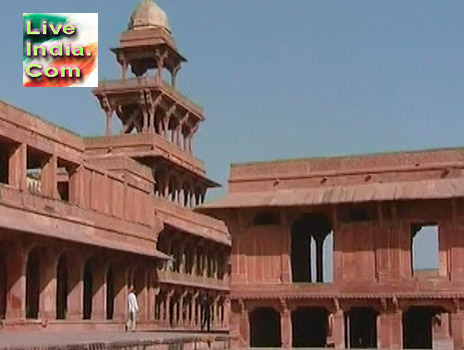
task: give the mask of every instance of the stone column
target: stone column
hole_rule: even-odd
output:
[[[281,336],[282,348],[289,349],[293,348],[292,347],[292,327],[291,312],[287,306],[286,302],[285,300],[281,300],[281,310],[280,314],[281,332]]]
[[[57,275],[56,271],[57,263],[57,252],[49,248],[47,249],[43,249],[40,259],[40,286],[39,309],[39,318],[44,320],[49,319],[56,319],[56,305],[57,283]]]
[[[195,325],[196,309],[198,294],[194,294],[192,295],[191,304],[191,308],[192,308],[191,312],[191,316],[189,324],[190,328],[195,328],[196,324]]]
[[[402,315],[401,311],[386,310],[379,314],[377,323],[378,325],[378,345],[379,349],[402,349]]]
[[[22,190],[26,190],[27,188],[26,172],[27,168],[27,144],[21,144],[15,148],[10,155],[9,160],[9,167],[8,182],[11,187],[17,188]]]
[[[340,309],[336,309],[330,316],[331,320],[331,324],[332,336],[333,344],[335,349],[345,349],[345,327],[344,312]]]
[[[155,133],[156,131],[155,123],[155,119],[156,107],[153,105],[152,104],[149,110],[149,133]]]
[[[142,128],[142,132],[144,133],[148,132],[148,113],[145,105],[142,105],[143,123]]]
[[[444,312],[436,315],[432,330],[433,344],[433,348],[445,349],[449,349],[453,348],[453,342],[451,337],[450,324],[450,313]]]
[[[96,263],[92,265],[93,275],[93,281],[92,285],[93,289],[92,311],[91,319],[101,321],[106,319],[106,274],[108,269],[108,265],[105,261],[98,259]]]
[[[451,334],[453,342],[454,349],[460,349],[464,348],[464,310],[460,310],[459,308],[454,312],[450,314],[450,326]]]
[[[42,168],[42,171],[40,176],[41,186],[41,194],[42,194],[51,198],[58,198],[57,175],[58,168],[57,165],[57,155],[52,155],[46,162]]]
[[[26,291],[26,279],[27,257],[27,251],[18,241],[7,245],[6,254],[7,286],[6,319],[10,320],[21,319],[25,319],[26,315],[26,305],[25,301]]]
[[[178,303],[178,310],[179,308],[178,316],[178,320],[177,324],[179,327],[183,327],[184,323],[184,315],[183,313],[185,305],[184,306],[185,300],[185,293],[184,293],[180,295]]]
[[[165,302],[165,324],[168,328],[169,327],[171,326],[170,321],[170,307],[173,291],[169,291],[168,293],[167,291]]]
[[[156,294],[155,282],[153,277],[154,273],[149,269],[147,272],[147,321],[155,320],[154,319],[157,295]]]
[[[79,206],[84,206],[85,202],[84,181],[84,176],[85,168],[81,165],[69,174],[69,200],[70,202]]]
[[[316,282],[323,282],[323,248],[324,236],[317,236],[319,237],[315,237],[316,251]]]
[[[249,318],[248,311],[246,308],[242,307],[239,320],[239,336],[241,339],[240,343],[240,347],[250,347],[251,343],[250,342],[250,331]]]
[[[196,318],[197,322],[196,325],[197,329],[200,329],[201,327],[201,313],[202,309],[201,302],[201,295],[198,295],[197,299],[196,310],[195,309],[196,314]]]
[[[68,283],[69,287],[68,294],[68,307],[67,318],[71,320],[81,320],[83,317],[83,273],[86,257],[83,253],[75,251],[75,252],[68,253],[67,257],[68,259]]]

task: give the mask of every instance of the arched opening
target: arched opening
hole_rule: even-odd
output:
[[[439,265],[439,227],[435,224],[424,225],[418,224],[413,224],[411,227],[411,271],[414,276],[421,275],[429,276],[432,275],[438,275]]]
[[[322,348],[326,347],[327,339],[327,320],[328,314],[326,309],[317,307],[311,308],[299,308],[292,312],[292,343],[293,347],[317,347]]]
[[[107,320],[112,320],[114,315],[114,306],[115,290],[114,275],[112,267],[110,267],[107,272],[106,281],[106,316]]]
[[[346,347],[349,348],[377,348],[377,313],[374,309],[366,307],[357,307],[349,310],[345,320],[347,332]]]
[[[433,349],[433,323],[434,317],[442,311],[441,309],[433,307],[428,307],[412,306],[403,315],[402,324],[403,322],[403,348],[408,349]]]
[[[67,259],[65,254],[62,254],[58,261],[56,276],[57,275],[56,305],[56,319],[66,319],[67,310],[68,294],[68,266]]]
[[[87,320],[91,319],[92,314],[93,284],[93,275],[90,262],[87,261],[84,268],[83,277],[83,320]]]
[[[5,319],[6,315],[6,310],[7,288],[7,271],[5,259],[3,257],[0,257],[0,319]]]
[[[39,249],[35,247],[29,254],[27,259],[26,276],[26,318],[31,319],[37,319],[39,312],[40,288],[40,266]]]
[[[281,336],[280,315],[275,309],[263,307],[262,308],[258,308],[252,311],[249,316],[250,330],[250,347],[281,347]]]
[[[327,278],[331,278],[332,273],[327,273],[333,266],[332,262],[327,259],[328,256],[332,257],[333,253],[328,254],[327,249],[328,248],[333,250],[333,246],[324,246],[325,241],[332,231],[332,227],[331,223],[324,214],[310,213],[312,214],[305,214],[294,222],[291,229],[291,256],[292,282],[304,282],[308,283],[315,282],[327,282]]]

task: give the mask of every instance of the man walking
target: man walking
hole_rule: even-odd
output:
[[[131,288],[128,295],[128,320],[126,326],[126,330],[129,331],[134,332],[136,328],[136,319],[137,313],[139,309],[138,307],[137,300],[134,288],[132,286]]]

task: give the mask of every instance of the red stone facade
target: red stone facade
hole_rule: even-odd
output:
[[[203,205],[201,210],[225,221],[232,235],[231,310],[231,332],[236,346],[305,347],[361,348],[365,347],[386,349],[419,348],[462,349],[464,337],[464,149],[445,149],[441,150],[344,157],[303,159],[232,165],[227,197]],[[413,254],[416,236],[422,234],[424,226],[428,228],[436,240],[436,269],[416,270]],[[333,266],[333,278],[328,280],[324,270]],[[327,251],[332,251],[327,265]]]
[[[185,59],[178,53],[169,30],[156,23],[159,9],[149,1],[142,1],[134,12],[129,29],[121,35],[121,47],[113,50],[125,73],[120,80],[100,84],[93,92],[99,100],[107,118],[107,133],[104,137],[83,138],[0,101],[0,328],[11,329],[121,329],[126,319],[128,289],[134,286],[140,307],[139,328],[150,329],[200,330],[202,318],[209,314],[211,330],[225,330],[228,326],[228,268],[231,240],[224,223],[206,215],[194,212],[191,208],[204,202],[206,189],[217,185],[206,177],[203,162],[194,156],[192,146],[194,135],[204,117],[201,109],[178,92],[175,87],[175,77]],[[112,133],[114,115],[121,121],[121,134]],[[169,84],[162,79],[162,72],[168,70],[173,78]],[[132,79],[125,77],[129,67],[136,77]]]

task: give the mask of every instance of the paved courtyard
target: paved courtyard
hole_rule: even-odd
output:
[[[56,349],[62,347],[78,349],[81,348],[89,348],[89,345],[93,345],[92,348],[107,349],[114,345],[120,347],[126,345],[164,343],[169,343],[179,341],[198,341],[210,339],[227,337],[227,333],[188,333],[166,332],[138,332],[130,333],[118,331],[97,331],[75,332],[52,332],[44,331],[20,332],[0,331],[0,349],[31,349],[52,348]]]

